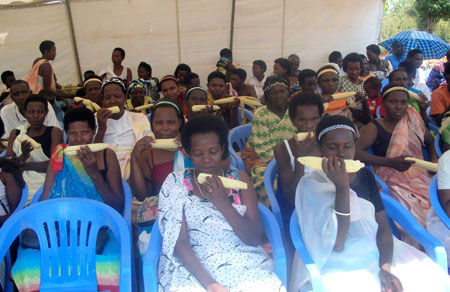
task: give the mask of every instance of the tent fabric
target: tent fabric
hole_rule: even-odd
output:
[[[230,45],[232,1],[186,0],[85,0],[70,0],[74,29],[82,72],[91,69],[98,73],[111,64],[111,54],[114,47],[125,48],[126,55],[123,65],[132,69],[133,77],[137,77],[137,66],[141,60],[151,64],[154,76],[159,77],[172,73],[178,63],[187,63],[200,77],[205,86],[207,74],[214,69],[221,49]],[[268,65],[268,74],[272,72],[273,60],[295,53],[301,57],[301,68],[317,69],[325,63],[331,50],[339,50],[343,55],[355,51],[364,54],[367,44],[376,43],[379,36],[384,9],[384,0],[345,0],[341,1],[327,0],[306,1],[290,0],[236,0],[233,39],[234,64],[246,70],[250,78],[253,59],[263,59]],[[47,39],[55,41],[58,54],[53,64],[60,84],[77,82],[76,64],[65,3],[12,9],[0,9],[0,71],[11,70],[16,73],[16,78],[24,78],[29,70],[34,59],[40,55],[38,48],[41,41]]]

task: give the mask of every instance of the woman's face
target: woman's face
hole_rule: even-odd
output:
[[[139,79],[149,80],[151,76],[150,77],[150,72],[145,69],[146,68],[140,67],[138,69],[138,75]]]
[[[191,148],[189,156],[193,163],[197,173],[201,173],[218,174],[220,170],[220,164],[224,151],[224,146],[219,144],[219,139],[218,135],[214,132],[207,133],[195,134],[191,136]]]
[[[392,83],[396,83],[401,84],[405,87],[408,87],[409,80],[407,75],[406,72],[402,71],[396,71],[392,77]]]
[[[177,115],[176,109],[170,106],[161,106],[156,109],[152,114],[153,115],[152,126],[152,130],[155,135],[155,139],[163,139],[174,138],[178,136],[181,125],[181,121]]]
[[[32,126],[39,127],[39,126],[43,125],[45,118],[47,114],[48,110],[46,110],[44,104],[41,102],[34,102],[34,101],[28,103],[25,110],[25,117],[30,125]]]
[[[101,87],[101,83],[94,81],[90,81],[92,82],[87,83],[85,87],[86,94],[86,98],[98,104],[100,103],[102,96]]]
[[[276,63],[275,63],[273,68],[274,70],[274,74],[281,75],[287,75],[287,69],[284,69],[280,64]]]
[[[312,76],[310,77],[305,78],[301,85],[304,92],[315,92],[317,88],[316,88],[317,86],[316,77]]]
[[[172,80],[168,80],[168,81],[163,82],[161,86],[161,92],[163,93],[164,97],[169,99],[175,102],[179,95],[179,87],[176,82]]]
[[[111,58],[114,65],[121,65],[122,61],[123,61],[124,57],[122,57],[121,52],[117,50],[114,50],[112,54],[112,58]]]
[[[180,70],[177,72],[177,76],[176,76],[180,83],[180,84],[184,84],[184,80],[188,73],[188,72],[183,70]]]
[[[205,105],[207,104],[207,100],[206,93],[200,90],[194,90],[189,94],[189,98],[187,101],[187,105],[189,109],[190,110],[191,110],[193,105]]]
[[[338,80],[339,82],[338,75],[335,73],[331,72],[327,72],[327,73],[322,74],[319,79],[318,82],[319,87],[322,89],[322,94],[333,94],[336,92],[338,85]]]
[[[258,65],[257,64],[253,64],[252,66],[252,70],[253,76],[262,76],[264,73],[263,69]]]
[[[369,61],[369,62],[373,63],[377,63],[377,62],[379,59],[379,55],[369,50],[367,50],[366,54]]]
[[[336,156],[344,159],[354,159],[356,149],[355,145],[355,141],[354,134],[350,130],[344,129],[337,129],[329,132],[325,134],[320,143],[320,149],[323,157],[329,157]]]
[[[121,86],[117,84],[112,83],[105,86],[103,92],[103,107],[106,108],[117,106],[120,108],[120,112],[111,116],[113,119],[116,118],[120,118],[122,115],[124,111],[124,105],[126,101],[126,98]]]
[[[281,109],[286,108],[289,98],[289,88],[285,86],[277,84],[272,87],[266,97],[266,101],[268,108],[274,108]]]
[[[95,128],[93,129],[90,128],[87,121],[77,121],[69,124],[68,127],[67,133],[67,137],[69,144],[75,146],[79,145],[83,145],[92,143],[94,136],[95,132]]]
[[[408,96],[406,92],[400,90],[396,90],[396,91],[391,92],[386,96],[382,102],[382,104],[386,112],[386,115],[391,119],[395,121],[398,121],[402,119],[408,107]]]
[[[364,58],[362,58],[362,60],[361,65],[362,63],[361,69],[361,73],[368,73],[369,71],[369,69],[368,60]]]
[[[360,62],[348,62],[347,65],[346,72],[348,76],[349,80],[353,81],[357,80],[360,74],[361,70],[361,66]]]
[[[295,127],[296,127],[298,132],[310,132],[315,130],[321,118],[317,105],[300,105],[302,106],[297,106],[295,119],[292,122]]]
[[[226,85],[224,80],[220,78],[213,78],[207,85],[209,92],[210,92],[213,99],[219,99],[224,97],[225,95]]]
[[[137,105],[143,105],[145,100],[145,96],[146,92],[144,88],[140,87],[135,87],[131,93],[131,97],[132,99],[136,104]]]

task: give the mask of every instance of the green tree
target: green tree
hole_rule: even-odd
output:
[[[442,20],[449,22],[450,18],[450,0],[415,0],[414,9],[417,21],[418,26],[420,30],[425,30],[431,33],[433,33],[436,28],[436,25]]]

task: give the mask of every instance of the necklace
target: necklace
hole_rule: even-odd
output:
[[[196,172],[196,170],[194,167],[194,181],[201,195],[204,199],[209,200],[204,194],[199,184],[198,184]],[[222,168],[221,171],[222,176],[224,176],[224,172]]]

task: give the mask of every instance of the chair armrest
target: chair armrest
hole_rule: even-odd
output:
[[[144,290],[147,291],[154,292],[158,292],[158,282],[159,284],[158,275],[158,268],[159,260],[161,252],[163,239],[159,230],[158,224],[158,220],[156,220],[152,228],[151,236],[149,245],[143,261],[143,268]]]
[[[376,181],[380,186],[382,190],[382,192],[388,195],[390,194],[389,191],[389,189],[386,183],[378,176],[376,174],[370,166],[366,166],[367,170],[368,168],[374,176]]]

